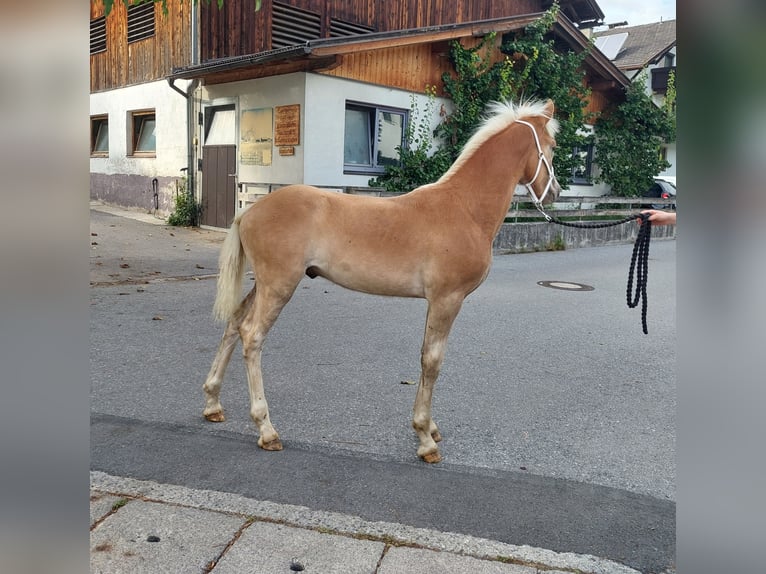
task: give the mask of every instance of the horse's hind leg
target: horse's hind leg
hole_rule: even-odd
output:
[[[445,298],[429,302],[425,333],[421,356],[421,375],[413,412],[413,427],[418,435],[420,443],[417,453],[425,462],[436,463],[442,460],[436,443],[442,439],[437,426],[431,415],[431,405],[434,386],[439,374],[446,347],[447,339],[453,323],[462,305],[462,298]]]
[[[285,304],[289,301],[300,278],[299,276],[295,281],[281,289],[275,289],[260,284],[253,304],[245,316],[240,326],[239,331],[243,344],[243,350],[246,366],[251,407],[250,413],[259,433],[258,445],[265,450],[282,450],[282,445],[278,435],[270,420],[268,406],[264,391],[261,364],[262,349],[267,335]]]
[[[225,418],[222,406],[220,402],[220,390],[224,375],[234,349],[239,338],[239,327],[247,310],[254,300],[255,292],[255,287],[245,298],[227,324],[212,365],[203,387],[206,399],[206,404],[203,413],[206,420],[213,422],[223,422]]]

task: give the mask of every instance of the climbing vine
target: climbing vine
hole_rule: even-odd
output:
[[[409,145],[396,147],[400,157],[399,165],[388,165],[385,173],[369,181],[370,187],[380,187],[393,192],[408,191],[437,179],[449,168],[451,161],[444,147],[436,147],[431,126],[436,107],[436,86],[428,86],[425,91],[427,98],[424,109],[420,110],[415,94],[410,95],[410,116],[404,136]]]
[[[661,156],[662,143],[675,140],[675,93],[674,80],[669,81],[669,90],[663,107],[658,107],[646,92],[646,74],[642,73],[627,89],[625,101],[604,111],[595,124],[595,159],[601,170],[598,180],[611,184],[613,195],[632,197],[641,195],[652,185],[652,177],[671,165]]]

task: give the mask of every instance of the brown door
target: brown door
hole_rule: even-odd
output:
[[[231,224],[235,214],[236,196],[236,145],[210,145],[203,147],[202,172],[202,200],[201,225],[223,228],[228,228]]]

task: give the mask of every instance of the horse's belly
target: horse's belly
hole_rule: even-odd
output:
[[[348,263],[338,263],[334,265],[322,266],[313,266],[309,268],[312,272],[308,275],[321,276],[345,288],[366,293],[381,295],[407,297],[424,297],[424,291],[422,282],[416,274],[404,272],[400,269],[385,269],[378,267],[373,267],[368,269]]]

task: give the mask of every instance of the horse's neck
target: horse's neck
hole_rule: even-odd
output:
[[[487,155],[477,152],[463,163],[446,178],[438,182],[456,198],[491,240],[497,233],[504,220],[516,186],[521,176],[521,168],[508,158],[492,159]]]

